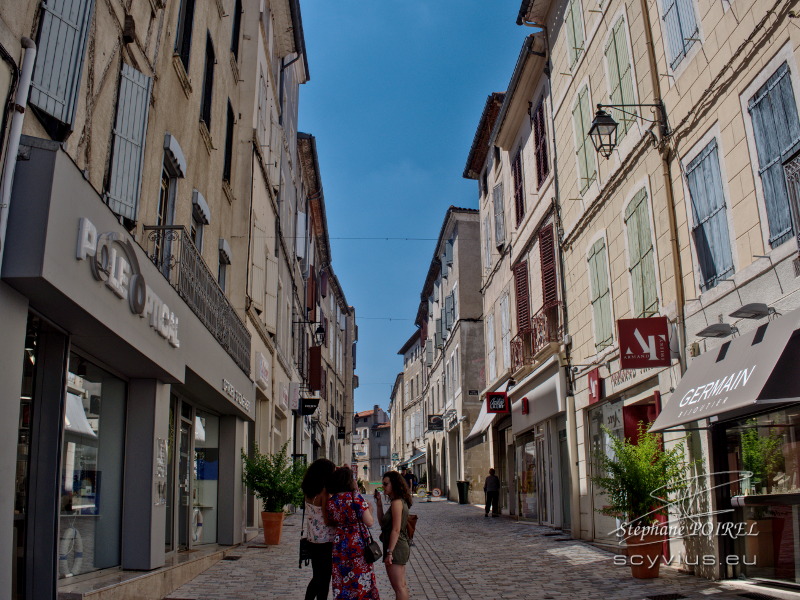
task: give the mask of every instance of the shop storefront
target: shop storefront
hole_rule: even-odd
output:
[[[800,383],[797,366],[800,362],[800,311],[796,310],[758,326],[748,333],[709,350],[694,361],[664,406],[663,411],[652,427],[654,431],[683,431],[684,426],[707,434],[711,450],[707,461],[710,466],[712,499],[719,514],[708,519],[709,540],[717,549],[716,569],[709,576],[730,577],[742,576],[793,585],[800,584],[800,402]],[[746,535],[732,536],[718,526],[730,523],[729,527],[746,531]]]
[[[241,540],[243,523],[239,451],[247,442],[247,422],[253,419],[253,382],[120,224],[58,144],[23,137],[26,159],[17,168],[0,292],[0,305],[7,328],[0,385],[5,415],[15,415],[0,437],[2,470],[16,473],[13,526],[2,523],[0,543],[11,549],[13,598],[51,598],[62,584],[80,582],[81,576],[111,567],[144,571],[163,566],[167,553],[212,543],[231,544]]]
[[[569,461],[567,444],[565,407],[566,389],[566,377],[554,356],[508,391],[511,402],[511,417],[514,440],[514,455],[516,490],[516,513],[519,517],[555,527],[570,527],[570,479],[567,468]]]

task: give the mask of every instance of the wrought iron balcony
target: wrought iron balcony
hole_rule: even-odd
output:
[[[562,339],[563,328],[559,316],[561,303],[559,302],[543,308],[537,313],[531,317],[531,327],[520,331],[511,341],[511,360],[513,373],[523,366],[533,364],[538,353],[550,343],[558,342]]]
[[[144,226],[146,237],[146,251],[150,259],[156,266],[215,338],[245,373],[249,374],[250,368],[251,337],[245,323],[241,320],[197,249],[184,226]]]

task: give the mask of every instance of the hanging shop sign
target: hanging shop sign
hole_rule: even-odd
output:
[[[669,343],[668,317],[651,317],[638,319],[621,319],[617,321],[620,347],[620,369],[634,369],[670,366],[671,362]]]
[[[525,415],[529,414],[529,401],[527,397],[523,397],[521,400],[521,412],[524,416]]]
[[[487,413],[510,413],[511,407],[510,401],[506,392],[489,392],[486,394],[487,408]]]
[[[108,289],[120,299],[127,299],[131,312],[148,320],[149,325],[175,349],[181,345],[178,338],[178,318],[175,314],[146,283],[140,269],[133,245],[118,232],[106,232],[100,233],[88,218],[82,217],[79,222],[76,259],[88,261],[94,279],[105,284]]]
[[[428,416],[428,431],[443,431],[444,427],[444,423],[443,418],[441,414],[432,414]]]
[[[256,383],[261,390],[268,391],[271,386],[271,373],[270,364],[266,357],[261,352],[256,352],[255,356],[256,360],[255,377],[256,375]]]
[[[602,398],[601,388],[602,379],[600,376],[600,369],[597,367],[588,372],[589,405],[596,403]]]
[[[342,440],[346,439],[346,428],[343,426],[338,426],[337,429],[337,438],[338,440]]]
[[[456,427],[458,423],[458,415],[453,410],[453,414],[447,419],[447,431],[450,431]]]

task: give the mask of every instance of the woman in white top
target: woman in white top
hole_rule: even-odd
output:
[[[301,485],[305,498],[305,515],[304,528],[311,546],[313,576],[306,590],[305,600],[327,600],[331,579],[332,561],[332,534],[333,528],[325,524],[322,511],[328,498],[328,494],[325,488],[325,482],[335,470],[335,464],[328,459],[320,458],[309,465]]]

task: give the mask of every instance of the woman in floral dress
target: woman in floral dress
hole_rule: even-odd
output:
[[[327,523],[334,527],[332,559],[332,586],[335,600],[379,600],[379,596],[373,566],[364,559],[365,544],[363,527],[371,527],[374,521],[369,505],[357,491],[352,471],[347,467],[339,467],[332,475],[326,487],[330,497],[325,506],[325,515]]]

